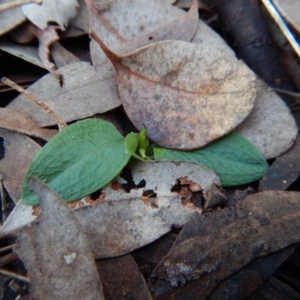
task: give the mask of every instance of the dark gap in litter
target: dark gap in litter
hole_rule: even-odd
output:
[[[154,192],[154,190],[145,190],[144,192],[143,190],[142,196],[150,198],[155,198],[157,197],[157,193]]]
[[[146,182],[144,179],[142,180],[137,184],[134,182],[131,170],[129,168],[125,167],[122,171],[120,175],[123,179],[127,181],[127,183],[121,183],[122,186],[124,190],[128,193],[133,189],[142,188],[146,186]]]
[[[96,201],[98,198],[99,200],[99,198],[102,193],[102,190],[104,189],[100,189],[96,191],[90,195],[90,199],[94,201]]]
[[[4,138],[0,137],[0,160],[2,160],[5,156],[5,151],[4,142],[5,142]]]

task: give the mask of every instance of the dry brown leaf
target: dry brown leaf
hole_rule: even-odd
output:
[[[33,122],[31,118],[25,113],[17,110],[6,108],[0,108],[0,128],[8,129],[32,136],[38,137],[43,139],[47,141],[51,139],[57,132],[56,130],[43,129]]]
[[[201,147],[231,131],[247,117],[253,107],[256,98],[255,83],[256,78],[252,71],[242,62],[221,53],[216,56],[211,55],[203,57],[200,46],[181,41],[164,41],[141,48],[130,54],[123,56],[117,56],[102,44],[103,49],[113,64],[116,71],[121,100],[128,117],[139,130],[146,126],[149,138],[161,146],[169,148],[182,149],[193,149]]]
[[[181,8],[185,8],[186,9],[191,7],[193,0],[179,0],[175,1],[174,5]],[[199,9],[202,9],[209,10],[209,8],[207,4],[206,4],[204,0],[198,0],[198,5]]]
[[[51,51],[51,55],[55,63],[56,67],[57,68],[61,68],[69,64],[80,62],[80,61],[78,58],[65,48],[58,42],[57,42],[53,44]]]
[[[0,49],[24,60],[36,65],[42,68],[46,68],[45,67],[40,58],[38,54],[38,48],[34,46],[30,45],[20,45],[10,41],[7,39],[1,39],[0,44]]]
[[[110,110],[120,105],[119,98],[116,98],[117,93],[115,85],[111,84],[110,79],[105,78],[101,78],[99,74],[95,72],[93,66],[85,62],[78,62],[80,63],[71,64],[57,70],[64,77],[64,85],[61,87],[56,79],[50,74],[43,77],[34,84],[29,87],[28,91],[35,95],[40,101],[45,103],[51,110],[63,120],[67,122],[80,119],[85,118],[98,113],[102,113]],[[7,107],[25,112],[32,118],[34,122],[43,127],[56,124],[56,121],[51,118],[46,112],[22,95],[20,95],[11,102]]]
[[[257,100],[253,110],[245,121],[241,125],[237,127],[237,132],[241,134],[253,143],[262,153],[267,160],[278,156],[284,153],[293,145],[298,133],[298,130],[293,115],[288,107],[274,91],[270,90],[266,84],[259,79],[256,86],[257,94]]]
[[[102,288],[97,272],[95,263],[89,247],[89,243],[73,213],[59,196],[45,184],[41,180],[30,178],[30,185],[39,196],[42,210],[40,217],[34,222],[20,231],[18,237],[18,243],[15,250],[23,261],[28,271],[30,279],[30,290],[32,299],[47,299],[51,300],[56,299],[78,299],[79,294],[81,299],[104,299]]]
[[[299,1],[289,0],[274,0],[274,4],[275,4],[277,8],[287,21],[299,32],[300,32],[300,22],[299,15],[300,7],[300,3]]]
[[[20,7],[16,7],[16,8],[11,9],[0,12],[0,36],[8,32],[16,27],[22,23],[26,21],[26,18],[22,12]],[[11,0],[0,0],[0,4],[5,4],[11,2]]]
[[[152,162],[146,163],[137,161],[130,164],[133,179],[126,181],[120,177],[103,189],[101,195],[95,200],[87,199],[70,203],[71,208],[76,209],[75,214],[88,238],[95,258],[118,256],[150,243],[171,230],[171,226],[181,226],[189,220],[190,216],[196,212],[201,214],[202,206],[202,197],[207,197],[208,192],[215,184],[220,186],[220,180],[212,171],[197,164],[186,162]],[[23,205],[18,205],[11,214],[1,229],[1,236],[6,235],[29,223],[32,218],[32,212],[28,211]],[[129,191],[125,191],[129,186],[133,188]],[[22,214],[22,222],[16,220],[20,218]],[[89,207],[81,208],[88,203]]]
[[[259,187],[260,191],[267,190],[286,190],[292,183],[296,181],[299,176],[300,172],[300,155],[299,157],[300,149],[300,137],[298,136],[294,145],[288,152],[281,156],[276,159],[273,163],[267,170],[260,182],[260,186]]]
[[[66,30],[66,31],[62,32],[61,36],[62,38],[67,37],[75,37],[80,36],[86,34],[88,34],[89,30],[89,16],[88,9],[86,5],[84,0],[78,0],[79,6],[78,12],[75,18],[71,20],[70,24],[69,25]]]
[[[63,32],[68,25],[70,20],[76,16],[78,7],[78,0],[66,0],[62,1],[56,0],[43,0],[43,3],[41,5],[35,4],[28,4],[22,6],[22,11],[25,16],[34,24],[42,30],[45,30],[49,24],[49,23],[53,22],[57,23]]]
[[[131,256],[130,254],[122,256],[108,259],[97,260],[96,263],[98,270],[99,275],[102,283],[105,300],[132,299],[151,300],[152,298],[144,278],[139,268]]]
[[[282,101],[274,91],[268,89],[266,85],[258,78],[256,82],[257,99],[255,103],[254,108],[243,124],[238,127],[238,131],[256,145],[261,152],[268,158],[275,157],[282,154],[291,146],[297,135],[297,128],[294,119],[285,103]],[[217,56],[220,52],[226,57],[235,57],[234,53],[228,46],[223,39],[204,23],[200,19],[197,31],[192,41],[193,43],[197,44],[201,47],[202,57]]]
[[[152,289],[160,296],[162,291],[173,294],[172,299],[182,299],[182,294],[191,289],[195,290],[198,299],[204,299],[220,281],[237,271],[255,258],[277,251],[300,241],[300,217],[300,192],[265,191],[247,197],[241,201],[237,202],[236,208],[237,220],[229,225],[208,236],[200,236],[188,239],[173,249],[158,266],[152,275],[153,280],[150,284]],[[184,285],[189,282],[184,288],[177,287],[179,283]]]
[[[5,187],[9,193],[14,202],[17,203],[20,199],[23,179],[28,167],[36,153],[40,150],[40,146],[28,137],[22,134],[8,130],[4,129],[0,129],[0,136],[4,138],[5,156],[0,162],[0,173],[2,174]]]

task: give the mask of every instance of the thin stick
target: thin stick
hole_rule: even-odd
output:
[[[300,93],[297,93],[293,92],[280,89],[272,87],[273,90],[279,93],[287,95],[297,99],[300,99]]]
[[[300,57],[300,47],[299,45],[292,34],[277,11],[274,6],[270,1],[271,0],[262,0],[262,1],[266,8],[277,24],[282,31],[285,36],[290,43],[293,48],[299,57]]]
[[[30,282],[28,277],[20,275],[16,273],[3,269],[0,268],[0,273],[6,275],[20,280],[28,283]]]
[[[0,7],[0,12],[6,10],[14,8],[22,5],[31,3],[42,4],[43,0],[18,0],[4,4],[1,4]]]
[[[10,245],[5,247],[0,248],[0,253],[2,252],[6,252],[4,251],[10,250],[14,248],[15,244]]]
[[[60,130],[68,126],[67,125],[64,121],[63,121],[46,105],[40,101],[32,94],[17,84],[5,77],[2,77],[1,81],[5,84],[16,90],[21,93],[29,99],[38,105],[44,110],[54,119],[55,119],[58,124]]]

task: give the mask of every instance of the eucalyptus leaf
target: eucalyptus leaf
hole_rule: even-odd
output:
[[[97,119],[87,119],[76,123],[69,126],[55,136],[37,153],[28,169],[24,179],[22,194],[23,203],[30,205],[35,205],[39,204],[38,197],[30,188],[27,181],[29,176],[33,176],[42,180],[53,189],[67,202],[75,200],[85,196],[93,192],[107,184],[120,172],[130,159],[131,155],[125,152],[125,139],[112,124],[106,121]]]
[[[232,133],[214,142],[203,148],[192,151],[186,151],[186,152],[175,150],[154,147],[154,158],[157,160],[167,160],[190,161],[201,164],[216,172],[220,178],[223,186],[231,186],[245,184],[257,180],[262,177],[268,166],[268,164],[264,157],[254,145],[242,136],[236,133]]]

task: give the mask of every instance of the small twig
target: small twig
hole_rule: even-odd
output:
[[[13,245],[9,245],[5,247],[0,248],[0,253],[10,250],[14,248],[16,244],[11,244]]]
[[[292,34],[277,11],[274,6],[270,1],[271,0],[262,0],[262,1],[266,8],[277,24],[282,31],[285,36],[290,43],[293,48],[299,57],[300,57],[300,47],[299,45]]]
[[[285,90],[272,87],[273,90],[279,93],[284,94],[297,99],[300,99],[300,93],[293,92]]]
[[[12,272],[4,269],[0,268],[0,274],[3,274],[17,279],[28,283],[30,282],[28,277]]]
[[[29,99],[38,105],[44,110],[54,119],[55,119],[58,124],[60,130],[68,126],[67,125],[64,121],[63,121],[46,105],[40,101],[32,94],[17,84],[5,77],[2,77],[1,81],[5,84],[16,90],[21,93]]]
[[[43,0],[18,0],[4,4],[1,4],[0,7],[0,12],[6,10],[10,9],[27,4],[31,3],[42,4]]]
[[[10,263],[19,259],[19,256],[15,253],[10,253],[1,257],[0,258],[0,267],[2,267],[8,264],[10,264]]]

